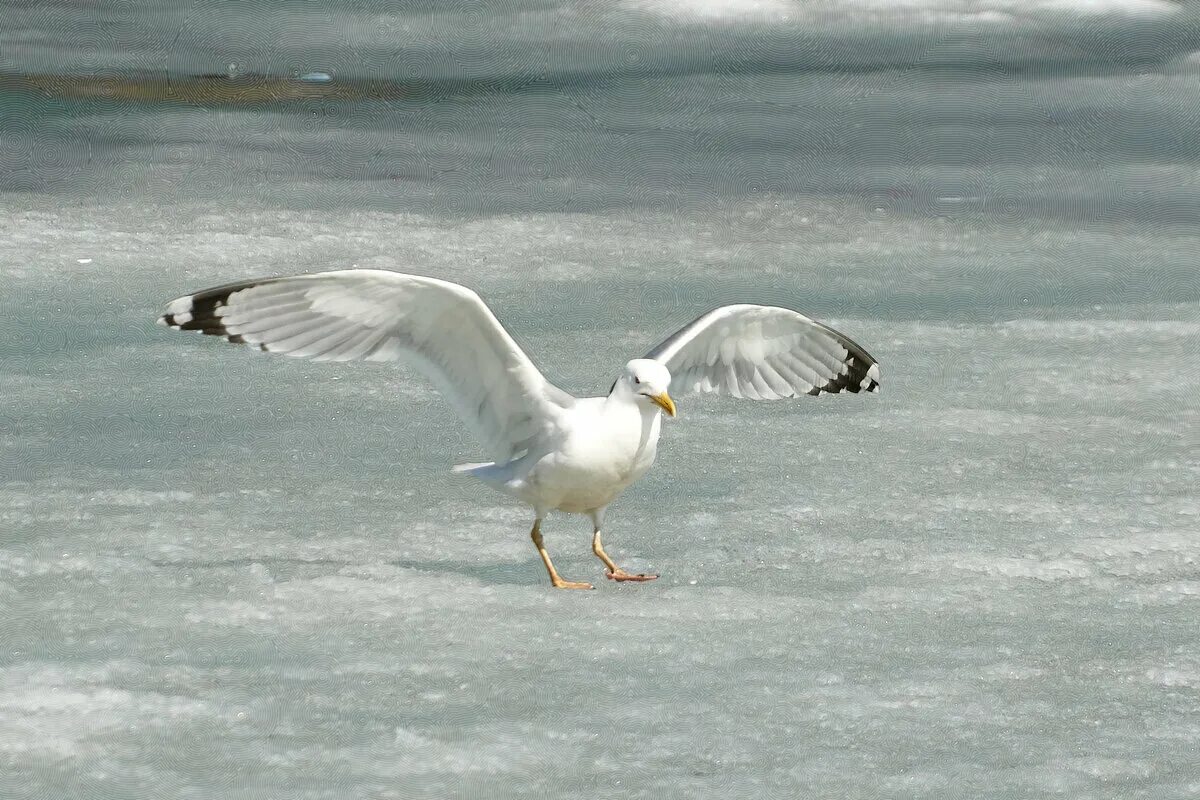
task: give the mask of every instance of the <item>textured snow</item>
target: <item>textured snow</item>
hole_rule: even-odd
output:
[[[1117,306],[1100,319],[1092,309],[973,309],[976,321],[882,315],[837,320],[885,364],[884,393],[767,405],[688,396],[665,434],[660,464],[611,511],[608,542],[628,568],[663,572],[656,584],[552,593],[527,538],[528,513],[448,470],[477,454],[432,391],[402,390],[410,375],[393,369],[296,363],[161,330],[152,320],[164,299],[238,274],[236,251],[212,264],[182,256],[222,223],[274,265],[301,248],[269,233],[309,218],[285,212],[252,226],[237,218],[169,222],[128,206],[114,216],[148,232],[109,253],[111,272],[62,284],[30,275],[0,301],[6,324],[0,537],[1,784],[11,796],[410,797],[613,794],[893,796],[1188,796],[1195,780],[1195,688],[1200,682],[1196,438],[1200,317],[1195,305]],[[621,361],[708,302],[688,281],[649,301],[614,265],[597,264],[598,276],[570,285],[513,268],[473,280],[551,376],[579,392],[602,390]],[[8,199],[6,233],[71,241],[104,237],[97,206],[51,224]],[[552,517],[546,536],[565,576],[597,580],[585,519]],[[525,249],[510,219],[449,226],[411,218],[405,228],[441,225],[460,248]],[[381,253],[372,263],[400,267],[384,222],[352,214],[320,223],[354,230]],[[838,310],[835,275],[770,299]],[[711,292],[753,293],[753,276],[713,271]],[[560,219],[547,251],[588,234],[589,219]],[[46,258],[7,235],[5,267]],[[469,280],[452,255],[433,256],[429,271]],[[654,259],[651,239],[626,246],[630,262]],[[599,299],[569,316],[554,304],[591,295]]]

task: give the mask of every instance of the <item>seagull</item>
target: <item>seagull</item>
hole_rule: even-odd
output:
[[[592,583],[562,579],[544,545],[540,524],[550,510],[589,515],[593,528],[592,549],[611,581],[650,581],[659,575],[627,572],[613,561],[603,547],[601,532],[608,505],[645,474],[655,460],[663,415],[676,417],[675,396],[703,391],[759,401],[825,393],[878,392],[881,372],[875,359],[846,335],[788,308],[747,304],[725,305],[706,312],[624,367],[605,396],[577,398],[548,381],[476,292],[464,286],[435,278],[375,269],[350,269],[244,281],[204,290],[172,300],[158,322],[173,329],[202,332],[267,352],[316,361],[406,361],[430,379],[493,460],[455,466],[452,471],[470,476],[533,507],[534,520],[530,535],[555,589],[592,589]]]

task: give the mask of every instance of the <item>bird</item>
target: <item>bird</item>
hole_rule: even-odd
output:
[[[577,397],[549,382],[475,291],[447,280],[389,270],[356,268],[238,281],[171,300],[157,322],[175,330],[195,331],[271,353],[316,361],[406,362],[430,380],[476,438],[490,460],[453,466],[453,472],[472,477],[532,507],[534,519],[529,535],[555,589],[593,589],[593,583],[562,579],[546,549],[540,527],[550,511],[587,515],[592,520],[592,552],[603,563],[605,578],[617,582],[645,582],[659,575],[628,572],[617,565],[604,549],[602,535],[607,507],[654,464],[663,419],[677,417],[675,398],[694,393],[714,393],[753,400],[773,400],[826,393],[878,393],[881,375],[877,360],[846,335],[789,308],[749,304],[723,305],[700,315],[639,357],[626,362],[605,396]]]

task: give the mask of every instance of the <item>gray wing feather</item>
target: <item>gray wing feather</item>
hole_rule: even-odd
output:
[[[699,317],[660,343],[644,357],[662,362],[672,372],[671,392],[712,392],[758,400],[772,400],[808,394],[878,391],[881,376],[878,363],[866,350],[842,333],[787,308],[742,304],[719,307]]]
[[[381,270],[343,270],[312,274],[251,280],[209,289],[172,300],[159,322],[178,330],[193,330],[274,353],[318,361],[408,361],[426,374],[496,459],[505,462],[530,447],[576,399],[547,381],[475,292],[460,285],[431,278]]]

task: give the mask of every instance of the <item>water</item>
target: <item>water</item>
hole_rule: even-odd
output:
[[[902,15],[883,33],[845,9],[805,34],[772,16],[679,18],[665,3],[651,16],[605,7],[579,32],[546,3],[519,20],[494,8],[438,16],[366,6],[331,9],[326,27],[272,21],[287,35],[256,45],[242,28],[213,40],[205,13],[161,56],[176,12],[142,5],[112,13],[110,47],[71,50],[44,33],[52,12],[13,6],[24,46],[2,50],[21,70],[84,69],[89,57],[120,68],[222,69],[234,59],[340,74],[393,67],[386,41],[334,59],[296,54],[333,52],[362,19],[434,32],[479,57],[425,71],[425,93],[407,102],[343,101],[203,108],[178,103],[54,99],[23,90],[0,97],[0,567],[0,798],[789,797],[1187,798],[1200,793],[1198,455],[1200,306],[1196,234],[1194,12],[1099,17],[1029,10],[1023,50],[1009,23],[931,29]],[[527,536],[529,512],[448,469],[481,454],[419,375],[382,365],[321,365],[274,358],[153,325],[167,299],[226,280],[359,265],[432,274],[476,287],[552,380],[577,394],[603,393],[622,363],[716,302],[789,304],[846,331],[882,362],[883,393],[765,404],[682,396],[653,471],[611,508],[605,545],[626,569],[663,573],[651,585],[604,584],[585,518],[551,516],[545,539],[564,577],[602,583],[594,593],[552,592]],[[539,59],[548,64],[545,88],[510,82]],[[569,30],[540,50],[520,46],[521,33]],[[504,78],[472,94],[456,82],[482,74]],[[651,66],[616,71],[631,52]],[[574,67],[568,55],[575,37],[588,42]],[[806,43],[812,58],[776,63]]]

